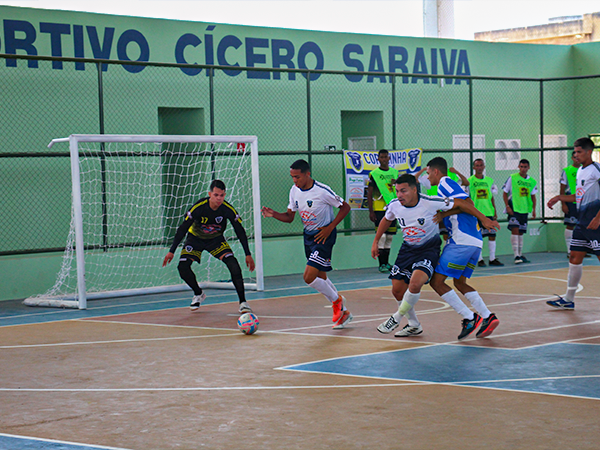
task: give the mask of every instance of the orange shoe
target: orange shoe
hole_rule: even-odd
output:
[[[333,315],[332,321],[334,322],[334,323],[338,321],[342,315],[342,308],[345,303],[345,299],[344,297],[340,295],[337,300],[332,303]]]
[[[341,329],[345,328],[347,324],[348,324],[352,321],[353,317],[351,313],[347,310],[343,311],[341,316],[334,326],[333,325],[333,329]]]

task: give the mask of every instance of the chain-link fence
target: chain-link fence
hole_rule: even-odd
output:
[[[435,156],[442,156],[463,175],[470,176],[473,159],[482,158],[486,164],[486,174],[494,179],[500,191],[494,197],[500,214],[504,208],[501,187],[523,157],[531,162],[530,175],[539,182],[538,205],[543,205],[551,195],[558,194],[560,171],[570,163],[569,155],[574,139],[600,131],[594,110],[600,96],[600,76],[553,79],[517,79],[449,76],[438,77],[374,72],[309,71],[300,69],[275,69],[126,62],[82,59],[0,55],[0,192],[3,207],[0,211],[0,255],[56,251],[63,248],[69,229],[71,210],[70,164],[67,151],[46,148],[50,140],[74,134],[183,134],[258,135],[262,204],[283,212],[287,207],[290,184],[289,165],[299,157],[311,162],[313,176],[341,195],[346,191],[342,150],[365,138],[375,149],[423,148],[423,164]],[[272,220],[262,222],[264,238],[301,234],[301,223],[285,224]],[[345,232],[373,230],[367,211],[353,211],[340,228]],[[538,217],[557,219],[561,211],[538,206]]]

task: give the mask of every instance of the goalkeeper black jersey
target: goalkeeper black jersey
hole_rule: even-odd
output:
[[[170,251],[173,253],[187,232],[193,236],[200,239],[214,239],[222,236],[227,226],[227,221],[231,222],[235,232],[243,248],[246,255],[250,255],[250,252],[246,233],[242,225],[242,220],[235,208],[226,201],[215,210],[210,207],[208,197],[201,199],[192,206],[185,214],[185,220],[182,225],[178,228],[173,244]]]

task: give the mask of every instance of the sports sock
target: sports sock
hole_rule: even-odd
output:
[[[462,301],[454,290],[452,290],[441,296],[444,301],[450,305],[456,312],[464,318],[470,320],[474,319],[474,314]]]
[[[379,260],[381,264],[388,264],[389,262],[390,249],[384,249],[379,249],[380,254],[379,256]]]
[[[570,253],[570,246],[572,238],[573,232],[574,231],[566,228],[564,233],[567,250],[567,253]]]
[[[239,303],[246,302],[245,294],[245,290],[241,268],[236,258],[232,255],[224,258],[223,261],[226,265],[231,274],[232,280],[238,296]]]
[[[518,248],[519,235],[511,235],[511,244],[513,251],[515,257],[520,256]]]
[[[203,291],[199,286],[195,274],[191,268],[192,260],[188,259],[181,259],[178,265],[178,269],[180,276],[185,283],[192,289],[195,295],[201,295]]]
[[[313,288],[322,294],[332,303],[338,299],[339,295],[336,290],[331,287],[326,281],[318,277],[308,285]]]
[[[523,235],[518,235],[518,256],[522,256],[523,254]]]
[[[413,308],[411,308],[407,311],[406,316],[407,317],[409,326],[414,327],[418,327],[420,324],[415,311],[413,306]]]
[[[336,295],[340,296],[339,295],[339,294],[336,287],[335,286],[329,278],[324,279],[333,291],[335,291]]]
[[[496,259],[496,241],[489,240],[488,244],[489,248],[489,261],[492,261]]]
[[[583,264],[577,264],[579,265],[569,263],[569,269],[567,283],[567,290],[564,298],[568,301],[574,301],[577,288],[580,281],[582,277],[583,269]]]
[[[471,291],[464,294],[465,297],[471,304],[480,316],[485,319],[489,317],[491,313],[490,311],[477,291]]]
[[[406,315],[409,310],[415,306],[418,301],[420,296],[420,292],[412,294],[408,289],[404,295],[398,311],[400,315]]]

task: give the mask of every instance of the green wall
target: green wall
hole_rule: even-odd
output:
[[[452,135],[469,133],[469,87],[473,95],[473,133],[486,135],[486,147],[493,148],[495,139],[519,138],[523,147],[537,148],[540,125],[540,84],[536,81],[467,80],[449,79],[442,75],[460,75],[533,78],[600,74],[599,43],[563,46],[489,43],[441,39],[349,34],[130,17],[0,6],[0,53],[138,60],[167,63],[224,64],[233,66],[227,71],[214,71],[214,134],[258,134],[260,152],[307,151],[307,92],[310,88],[311,150],[322,150],[325,144],[345,149],[348,136],[365,133],[377,135],[378,147],[452,149]],[[102,73],[102,106],[99,101],[98,74],[96,64],[42,62],[0,60],[0,152],[46,153],[49,140],[74,134],[100,133],[99,109],[103,106],[105,134],[155,134],[183,130],[210,133],[210,80],[205,69],[108,65]],[[70,221],[69,165],[67,158],[43,159],[5,159],[0,166],[0,194],[3,199],[3,212],[0,216],[0,251],[29,245],[61,248],[66,240]],[[581,135],[600,131],[596,111],[600,95],[600,82],[595,79],[544,83],[544,134],[566,134],[570,143]],[[0,299],[20,298],[43,291],[52,284],[59,265],[57,255],[0,257],[1,280]],[[280,210],[285,209],[290,184],[288,166],[298,155],[262,156],[261,161],[261,202]],[[302,254],[300,238],[265,240],[265,275],[303,272],[303,257],[292,263],[277,260],[292,251]],[[336,248],[337,268],[372,267],[369,252],[371,235],[341,236]],[[313,175],[341,194],[344,184],[340,155],[312,155]],[[299,68],[347,71],[351,73],[313,75],[309,85],[303,73],[241,72],[235,66]],[[554,241],[543,237],[554,227],[543,227],[541,235],[525,239],[527,251],[556,250]],[[263,224],[266,234],[280,234],[302,230],[299,221],[291,225],[272,222]],[[376,72],[415,72],[423,77],[396,77],[393,104],[391,78],[380,75],[355,75],[356,70]],[[43,222],[23,228],[23,205],[34,205]],[[499,241],[499,254],[510,254],[509,238],[502,232]],[[32,269],[35,276],[25,284],[16,277]],[[493,176],[500,185],[508,174],[502,171]],[[539,169],[533,162],[531,175],[539,179]],[[494,154],[485,157],[491,171]],[[366,255],[357,257],[356,249],[363,249]],[[352,118],[353,111],[364,115]]]

